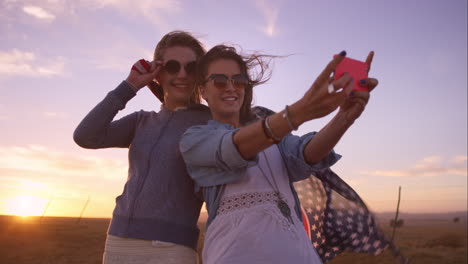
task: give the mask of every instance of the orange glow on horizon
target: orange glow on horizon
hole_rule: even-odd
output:
[[[23,217],[34,216],[38,216],[42,215],[44,211],[48,201],[47,199],[41,197],[26,195],[20,195],[7,199],[7,207],[6,213],[10,215],[22,216]]]

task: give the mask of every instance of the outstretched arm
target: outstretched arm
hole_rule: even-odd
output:
[[[275,142],[266,135],[265,131],[270,131],[273,136],[278,139],[282,138],[303,123],[307,121],[325,116],[337,109],[346,99],[351,91],[352,87],[345,87],[344,85],[350,82],[351,78],[345,74],[335,85],[336,90],[344,88],[340,91],[333,93],[328,93],[328,87],[330,83],[329,78],[331,74],[346,55],[346,52],[342,52],[329,63],[302,98],[298,101],[290,106],[288,111],[289,121],[284,116],[285,112],[284,110],[276,114],[269,116],[266,122],[267,126],[260,121],[241,128],[234,136],[233,140],[241,156],[247,160],[253,159],[257,153],[270,146]]]

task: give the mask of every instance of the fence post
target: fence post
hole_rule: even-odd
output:
[[[76,223],[78,224],[81,220],[83,214],[88,204],[89,204],[90,196],[88,196],[88,198],[85,204],[84,205],[84,206],[81,211],[79,218],[78,218]]]
[[[394,223],[392,237],[391,241],[393,242],[394,240],[394,238],[396,230],[398,218],[399,213],[399,209],[401,197],[401,186],[399,186],[398,199],[397,207]]]
[[[51,197],[48,202],[46,206],[43,211],[42,215],[41,215],[39,223],[42,224],[43,217],[45,216],[47,210],[53,199],[52,197]]]

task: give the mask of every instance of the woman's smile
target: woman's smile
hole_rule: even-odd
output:
[[[234,60],[226,59],[220,59],[214,61],[209,65],[206,78],[208,78],[206,82],[201,89],[203,98],[207,101],[212,113],[214,119],[218,121],[222,121],[233,124],[237,124],[239,122],[240,110],[244,100],[245,92],[245,88],[234,85],[232,81],[228,80],[222,85],[214,82],[216,81],[207,77],[210,76],[217,76],[221,75],[227,78],[233,78],[233,76],[237,76],[241,73],[239,65]]]

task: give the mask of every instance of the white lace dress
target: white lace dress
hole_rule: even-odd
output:
[[[207,264],[272,263],[298,263],[317,264],[322,263],[306,234],[302,223],[298,218],[294,209],[295,202],[290,187],[286,169],[277,145],[273,145],[264,151],[268,160],[268,165],[263,154],[259,153],[259,164],[248,169],[246,176],[242,181],[227,185],[223,194],[218,211],[218,215],[210,225],[205,236],[203,255],[203,263]],[[276,186],[271,177],[275,177],[276,183],[280,192],[290,208],[293,224],[281,213],[277,205],[277,197],[275,193]],[[274,175],[270,175],[269,164]]]

